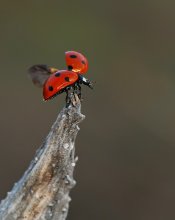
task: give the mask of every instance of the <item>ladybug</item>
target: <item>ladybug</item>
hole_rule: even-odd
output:
[[[83,84],[91,88],[92,90],[92,82],[91,82],[82,75],[87,72],[88,68],[88,62],[85,56],[78,52],[74,51],[67,51],[69,52],[65,52],[65,56],[67,68],[67,70],[59,70],[56,68],[50,67],[46,65],[41,64],[30,67],[28,73],[34,84],[39,87],[43,87],[43,97],[45,101],[49,100],[60,94],[64,92],[66,92],[66,101],[68,105],[70,101],[69,94],[69,90],[73,90],[73,93],[77,93],[80,99],[81,97],[81,84]]]

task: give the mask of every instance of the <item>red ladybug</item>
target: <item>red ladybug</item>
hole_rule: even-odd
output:
[[[68,91],[72,89],[75,94],[76,92],[80,98],[81,96],[81,84],[87,85],[88,87],[93,88],[91,82],[83,76],[81,75],[87,72],[88,68],[88,62],[84,55],[80,53],[73,51],[69,51],[65,53],[66,57],[66,62],[68,70],[59,70],[55,68],[51,67],[49,67],[46,65],[35,65],[31,67],[30,67],[28,72],[34,84],[40,87],[43,87],[43,96],[44,100],[48,100],[51,99],[61,93],[65,92],[67,93],[66,100],[67,104],[70,100],[69,99],[69,95]]]

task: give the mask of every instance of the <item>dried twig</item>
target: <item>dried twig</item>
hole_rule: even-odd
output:
[[[75,140],[79,129],[78,124],[86,117],[80,113],[81,103],[76,95],[71,97],[72,103],[68,108],[65,108],[61,111],[51,129],[51,130],[43,144],[36,153],[35,157],[21,179],[17,182],[4,200],[0,203],[0,219],[5,220],[17,220],[15,219],[24,220],[65,220],[68,212],[69,203],[70,199],[69,194],[70,190],[75,184],[73,177],[73,173],[76,162],[76,158],[74,158],[75,148]]]

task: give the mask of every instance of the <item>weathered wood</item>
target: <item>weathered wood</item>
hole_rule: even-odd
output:
[[[76,162],[75,153],[75,140],[79,129],[78,124],[86,117],[81,114],[81,103],[77,96],[71,96],[72,104],[67,108],[63,108],[52,127],[51,130],[43,144],[36,153],[35,157],[21,179],[14,186],[12,190],[8,193],[6,198],[0,203],[0,219],[5,220],[17,220],[15,219],[24,220],[65,220],[67,215],[70,201],[69,193],[71,188],[75,185],[75,181],[73,178],[73,173]]]

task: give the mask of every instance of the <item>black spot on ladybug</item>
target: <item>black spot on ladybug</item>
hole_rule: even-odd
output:
[[[65,81],[69,82],[70,81],[69,77],[65,77]]]
[[[48,87],[49,91],[53,91],[53,87],[51,86]]]
[[[72,70],[73,68],[70,64],[68,67],[68,70]]]
[[[60,75],[59,71],[58,73],[55,74],[55,77],[59,77]]]
[[[85,61],[81,61],[83,62],[81,63],[85,65],[86,64]]]
[[[75,55],[70,55],[70,58],[77,58],[77,56]]]

